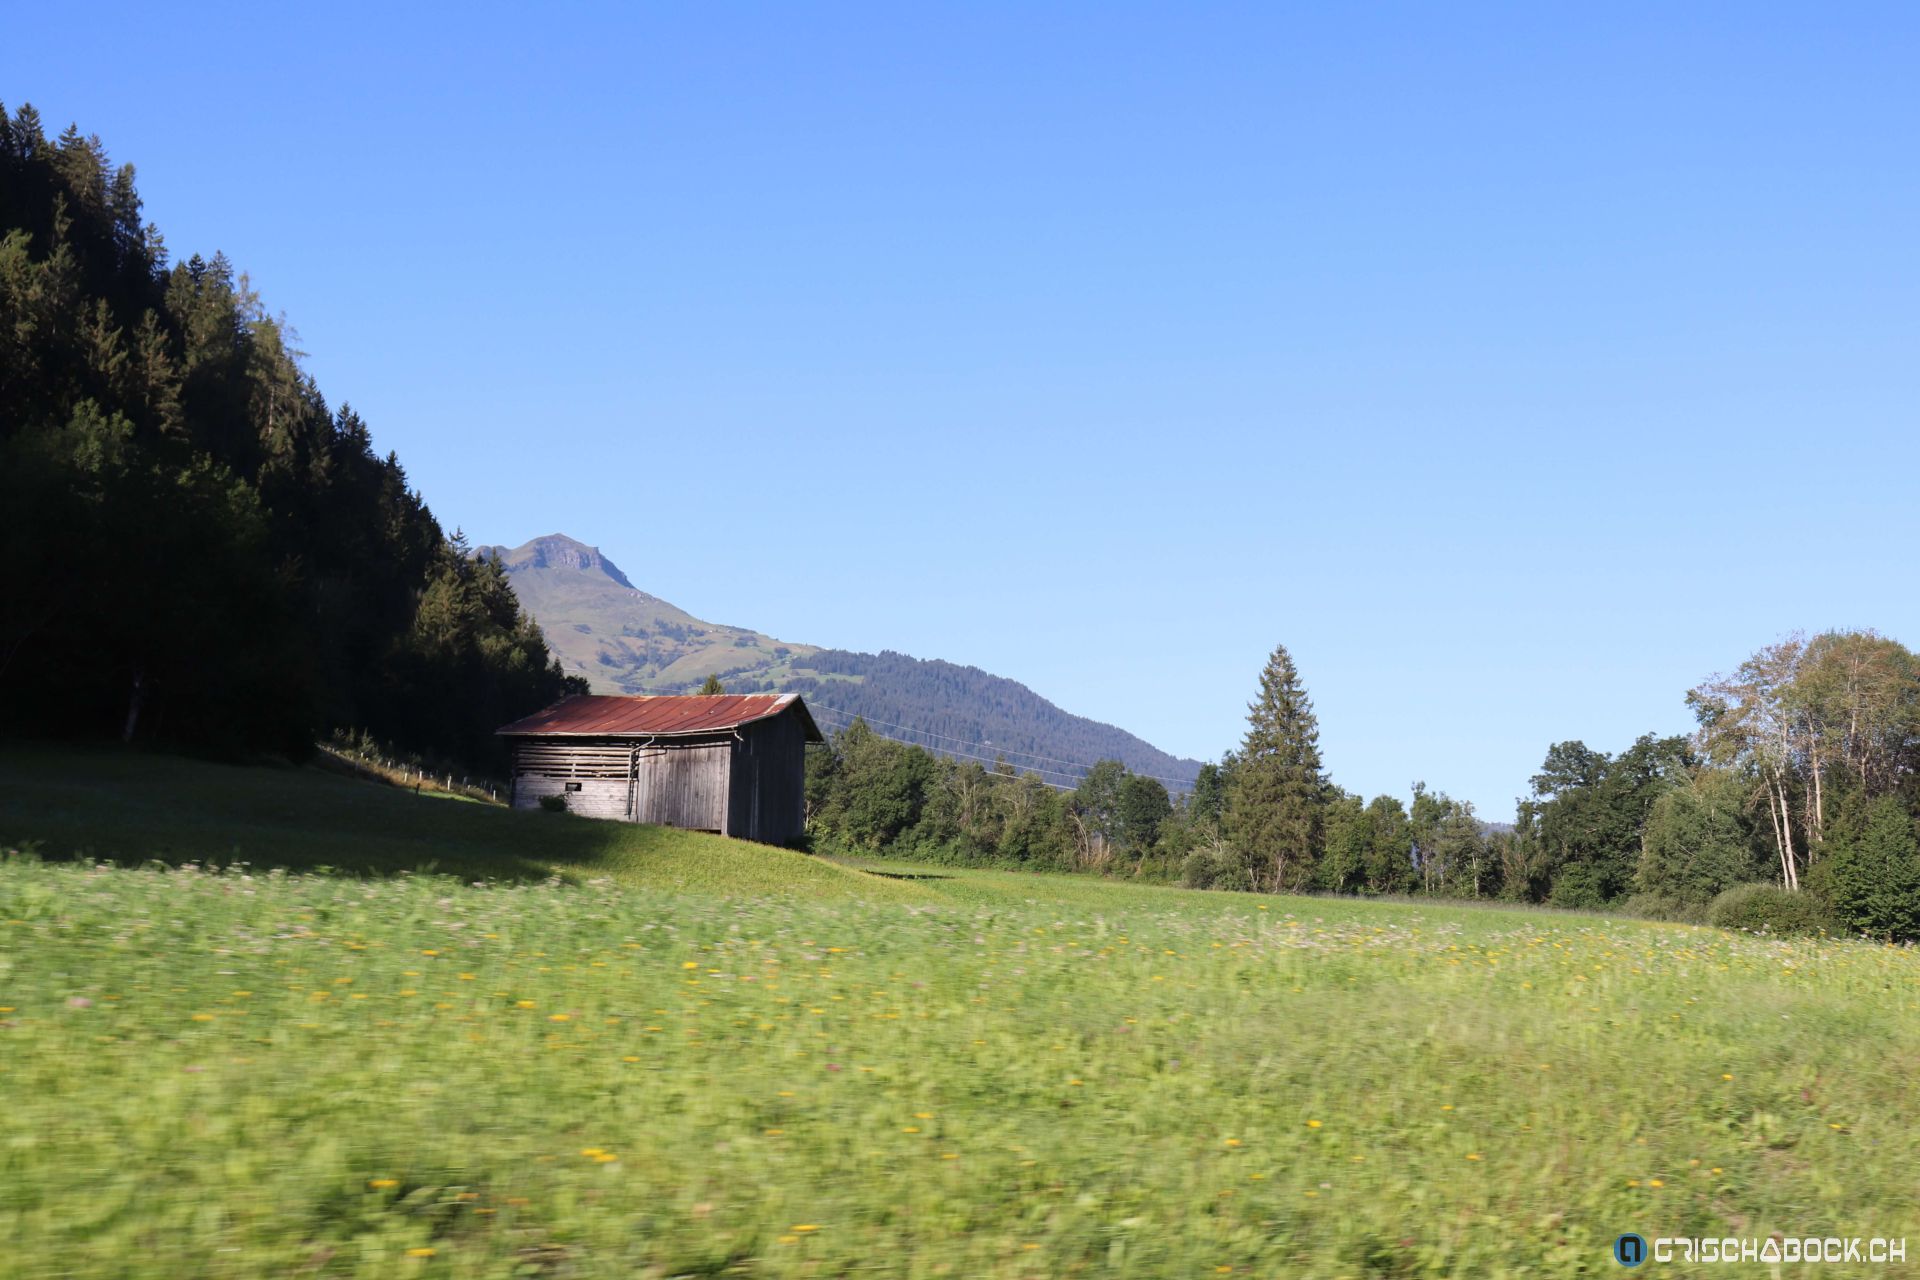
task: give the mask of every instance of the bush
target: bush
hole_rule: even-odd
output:
[[[540,809],[549,812],[563,813],[569,811],[565,795],[561,794],[550,794],[539,798]]]
[[[1182,862],[1180,883],[1187,888],[1244,890],[1252,888],[1247,867],[1231,847],[1222,841],[1216,841],[1191,851]]]
[[[1706,922],[1721,928],[1779,935],[1810,935],[1837,931],[1837,923],[1829,904],[1810,892],[1789,890],[1771,883],[1751,883],[1727,889],[1714,898],[1707,908]]]

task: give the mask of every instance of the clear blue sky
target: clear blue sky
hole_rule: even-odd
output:
[[[139,182],[176,255],[224,249],[298,329],[324,391],[359,408],[447,523],[491,543],[561,530],[602,546],[640,585],[700,615],[795,640],[972,662],[1177,752],[1212,758],[1237,741],[1259,667],[1275,642],[1289,645],[1317,702],[1330,772],[1349,789],[1402,794],[1416,777],[1504,818],[1552,740],[1618,749],[1644,730],[1686,730],[1683,690],[1790,629],[1870,625],[1916,644],[1916,405],[1920,391],[1920,11],[1906,5],[768,6],[165,6],[20,7],[0,48],[0,97],[101,136]]]

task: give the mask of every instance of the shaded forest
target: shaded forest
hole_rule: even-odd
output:
[[[443,530],[392,453],[378,454],[368,425],[344,404],[334,411],[300,365],[289,329],[223,255],[174,262],[157,228],[143,221],[132,165],[113,166],[100,140],[71,128],[49,141],[32,106],[0,115],[0,648],[0,728],[16,733],[122,738],[217,752],[304,755],[321,735],[349,728],[405,749],[486,768],[498,759],[491,731],[571,689],[495,563],[470,558],[462,539]]]

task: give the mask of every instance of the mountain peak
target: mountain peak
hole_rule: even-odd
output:
[[[508,570],[551,568],[571,569],[586,573],[598,573],[631,590],[637,590],[625,574],[597,548],[561,533],[537,537],[515,548],[498,545],[477,547],[475,555],[499,559]]]

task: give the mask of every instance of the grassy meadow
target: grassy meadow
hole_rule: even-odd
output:
[[[1615,1235],[1913,1235],[1920,1110],[1920,955],[1853,943],[1770,940],[1600,917],[1199,893],[1072,878],[940,870],[902,879],[738,843],[422,797],[307,771],[240,769],[111,753],[0,752],[0,846],[38,851],[0,859],[0,1275],[131,1276],[1562,1276],[1612,1274]]]

